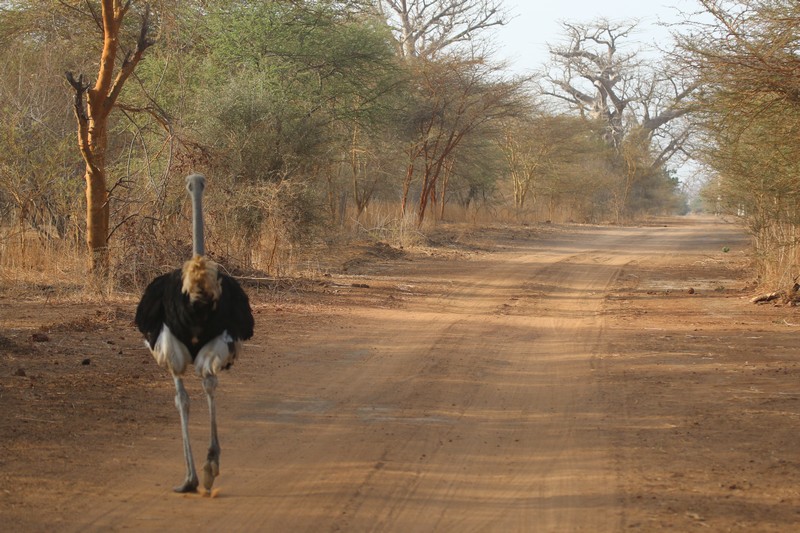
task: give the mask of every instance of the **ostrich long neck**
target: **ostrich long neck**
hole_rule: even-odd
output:
[[[205,181],[203,177],[197,174],[188,177],[188,189],[190,193],[192,201],[192,216],[193,238],[193,252],[195,256],[203,256],[205,252],[204,247],[203,219],[202,206],[202,197]]]

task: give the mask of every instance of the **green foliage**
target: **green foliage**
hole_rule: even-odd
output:
[[[509,166],[499,146],[501,121],[527,112],[531,102],[522,80],[508,78],[492,60],[466,48],[423,61],[400,57],[392,32],[370,0],[332,1],[155,0],[150,4],[152,31],[158,38],[128,81],[110,120],[106,167],[111,188],[111,248],[121,285],[134,288],[156,273],[175,266],[188,249],[189,231],[183,177],[194,170],[209,177],[208,216],[209,247],[227,263],[279,272],[276,262],[341,225],[360,226],[371,201],[390,202],[389,217],[399,215],[401,196],[415,203],[423,197],[467,207],[503,203]],[[65,4],[56,0],[19,0],[0,7],[0,157],[0,213],[4,223],[57,224],[59,235],[80,233],[83,228],[83,163],[76,146],[72,96],[63,76],[65,70],[85,73],[92,84],[100,48],[95,2]],[[543,154],[534,173],[536,195],[543,201],[581,207],[587,220],[601,220],[609,210],[612,187],[610,167],[591,125],[558,116],[543,116],[517,137]],[[146,4],[134,1],[121,36],[123,51],[132,49]],[[633,190],[644,206],[659,200]]]
[[[223,86],[214,88],[200,97],[211,111],[195,119],[202,137],[218,155],[214,171],[218,173],[256,181],[275,181],[298,177],[305,177],[314,164],[315,158],[323,153],[325,141],[324,117],[309,114],[303,101],[297,101],[294,97],[272,84],[273,80],[257,72],[244,71],[231,79]]]
[[[398,80],[387,31],[368,21],[357,20],[352,13],[342,12],[337,3],[321,2],[310,4],[279,2],[223,3],[211,10],[206,22],[206,42],[210,51],[196,77],[203,79],[196,96],[198,105],[186,120],[197,126],[209,144],[221,152],[236,174],[257,179],[281,179],[303,173],[316,165],[335,140],[337,123],[356,118],[368,121],[382,104],[379,100]]]
[[[747,223],[753,236],[762,276],[770,283],[788,283],[800,270],[800,170],[800,101],[797,90],[797,74],[800,62],[796,52],[800,36],[797,30],[800,19],[800,6],[795,2],[748,0],[734,3],[726,1],[713,4],[704,0],[703,4],[715,22],[682,43],[699,75],[706,85],[704,93],[703,160],[715,176],[704,191],[704,199],[715,211],[742,217]]]
[[[355,130],[361,131],[360,142],[372,142],[394,111],[395,89],[402,83],[387,29],[375,19],[360,15],[334,2],[305,3],[268,2],[260,3],[221,3],[213,8],[206,22],[208,52],[197,75],[203,79],[195,96],[198,103],[187,116],[199,141],[215,153],[211,173],[230,181],[232,186],[274,183],[274,201],[258,203],[258,220],[270,220],[274,230],[290,241],[305,240],[322,221],[323,187],[343,187],[329,176],[338,159],[346,159]],[[359,151],[370,150],[369,146],[358,146]],[[340,194],[329,189],[331,197]],[[252,205],[247,211],[252,220]]]

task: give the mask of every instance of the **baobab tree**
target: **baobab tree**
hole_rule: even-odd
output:
[[[631,39],[637,27],[637,22],[616,23],[606,20],[601,20],[588,24],[563,23],[568,40],[565,45],[551,47],[552,67],[546,79],[549,84],[544,93],[566,102],[582,116],[603,126],[602,138],[614,154],[610,164],[621,179],[616,208],[618,219],[626,206],[629,194],[637,180],[660,171],[672,157],[684,151],[689,134],[690,123],[678,120],[695,110],[692,99],[698,86],[694,81],[679,74],[662,69],[645,67],[639,51],[625,47],[626,41]]]
[[[500,0],[377,0],[378,9],[388,21],[397,41],[399,54],[405,58],[417,57],[432,58],[444,50],[460,43],[472,41],[478,33],[494,26],[504,25],[508,20]]]
[[[85,165],[85,174],[87,209],[86,236],[90,260],[89,267],[93,274],[103,277],[108,274],[109,256],[107,243],[109,232],[109,194],[106,171],[106,158],[109,115],[115,106],[125,83],[131,75],[148,47],[155,43],[149,35],[149,6],[145,6],[140,29],[134,49],[126,51],[120,65],[117,60],[121,48],[120,37],[123,21],[131,6],[131,0],[101,0],[101,10],[99,16],[92,12],[103,33],[103,47],[96,81],[92,86],[83,74],[76,76],[71,71],[65,74],[75,92],[74,108],[78,129],[78,146]]]
[[[659,128],[692,111],[692,106],[687,104],[698,85],[690,81],[684,82],[679,74],[645,69],[639,52],[624,46],[626,41],[631,39],[637,27],[637,22],[616,23],[606,20],[600,20],[590,24],[562,23],[568,38],[568,44],[549,48],[554,63],[547,79],[551,86],[544,92],[565,101],[587,118],[601,121],[605,126],[604,138],[610,146],[619,149],[626,134],[636,127],[642,128],[650,139]]]

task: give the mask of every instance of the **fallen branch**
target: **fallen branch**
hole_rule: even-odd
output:
[[[796,305],[800,299],[798,292],[800,289],[800,284],[796,283],[789,289],[777,291],[756,296],[750,300],[752,303],[759,304],[777,300],[780,299],[783,304]]]
[[[755,297],[751,299],[751,303],[765,303],[776,300],[780,298],[785,297],[787,291],[783,290],[764,294]]]

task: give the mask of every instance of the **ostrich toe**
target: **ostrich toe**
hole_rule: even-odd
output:
[[[206,490],[210,491],[216,478],[219,474],[219,465],[217,459],[208,459],[203,468],[203,485]]]
[[[179,493],[192,493],[197,492],[198,483],[198,479],[186,479],[182,485],[173,488],[174,492]]]

